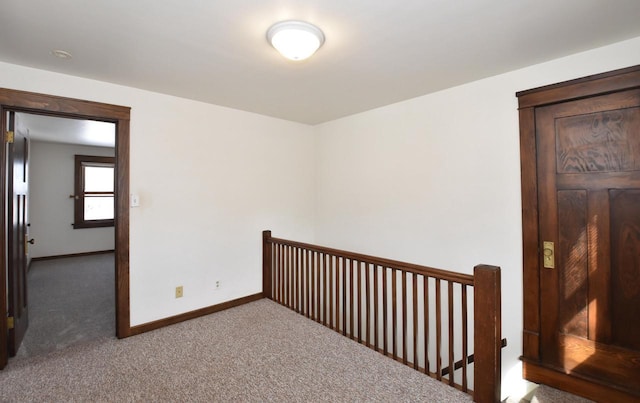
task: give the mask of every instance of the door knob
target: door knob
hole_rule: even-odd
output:
[[[28,250],[28,244],[32,244],[32,246],[35,242],[35,240],[33,238],[29,240],[27,235],[25,235],[24,240],[25,241],[24,248],[24,254],[27,255],[28,255],[29,251]]]

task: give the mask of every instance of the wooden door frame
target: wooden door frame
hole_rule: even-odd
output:
[[[116,191],[115,210],[115,258],[116,334],[118,338],[131,336],[130,316],[129,271],[129,160],[130,156],[129,141],[130,107],[127,107],[16,90],[0,88],[0,116],[3,128],[5,124],[7,110],[59,117],[88,119],[116,123],[116,174],[115,187]],[[5,218],[7,206],[6,199],[6,167],[7,159],[5,143],[5,131],[1,135],[3,145],[0,149],[0,190],[3,195],[0,199],[0,226],[4,230],[0,247],[0,312],[7,313],[7,285],[6,281],[7,271],[6,262],[7,252],[4,237],[8,223]],[[0,321],[0,369],[4,367],[8,361],[7,340],[8,331],[6,318]]]
[[[537,160],[535,108],[598,95],[627,90],[640,87],[640,65],[519,92],[516,93],[519,104],[521,177],[523,249],[523,353],[521,358],[523,362],[523,377],[533,382],[545,384],[569,391],[576,394],[623,401],[629,396],[606,385],[597,385],[591,380],[569,375],[559,368],[553,368],[541,362],[540,332],[541,328],[540,293],[540,264],[539,215],[537,178]]]

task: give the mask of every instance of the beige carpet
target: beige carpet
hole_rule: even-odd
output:
[[[260,301],[122,340],[110,338],[57,351],[43,356],[12,359],[6,369],[0,372],[0,400],[16,402],[29,401],[181,401],[225,402],[234,401],[288,401],[307,402],[311,401],[448,402],[468,402],[471,397],[381,355],[287,309],[268,300]]]

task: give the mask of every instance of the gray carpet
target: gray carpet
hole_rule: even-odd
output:
[[[29,326],[24,339],[17,353],[18,357],[36,356],[73,345],[115,335],[115,274],[113,253],[38,261],[32,262],[28,275],[28,298]]]
[[[40,356],[13,359],[0,375],[0,401],[196,401],[209,402],[250,401],[302,401],[459,402],[472,401],[470,396],[449,387],[348,339],[269,300],[262,300],[122,340],[110,338],[82,344]]]

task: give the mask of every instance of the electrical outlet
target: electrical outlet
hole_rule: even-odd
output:
[[[215,283],[215,289],[217,290],[221,288],[221,283],[218,279]]]
[[[183,286],[177,286],[175,290],[175,298],[179,298],[183,297]]]

